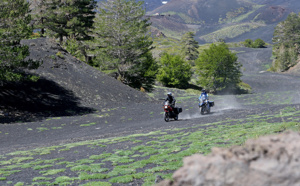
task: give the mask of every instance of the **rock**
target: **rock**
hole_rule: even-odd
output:
[[[156,185],[163,186],[187,186],[191,185],[196,186],[204,186],[209,185],[220,186],[224,186],[228,185],[233,186],[254,186],[268,186],[273,185],[282,186],[287,185],[292,186],[300,185],[300,133],[292,132],[287,132],[277,135],[262,137],[256,140],[249,140],[242,146],[232,147],[227,149],[215,148],[212,151],[209,155],[205,156],[198,154],[193,155],[184,159],[184,166],[176,171],[173,175],[174,181],[165,180]]]
[[[155,183],[160,183],[163,179],[160,175],[156,175]]]

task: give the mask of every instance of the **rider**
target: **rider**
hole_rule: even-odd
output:
[[[199,103],[200,101],[199,105],[202,105],[203,103],[203,98],[209,100],[208,94],[207,93],[205,89],[202,89],[202,92],[200,96],[199,97]]]
[[[174,95],[173,97],[171,92],[168,92],[167,95],[167,99],[166,97],[165,101],[169,101],[170,104],[172,108],[175,108],[175,104],[176,100],[175,101]]]

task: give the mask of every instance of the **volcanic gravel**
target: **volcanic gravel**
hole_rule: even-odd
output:
[[[211,114],[206,116],[200,116],[196,102],[197,96],[176,104],[180,107],[189,107],[189,111],[185,111],[179,115],[179,121],[164,122],[162,115],[162,103],[159,99],[164,98],[167,93],[158,89],[152,93],[157,97],[151,98],[144,93],[133,89],[102,73],[71,56],[57,44],[45,38],[41,38],[33,40],[26,40],[22,42],[30,47],[30,59],[43,60],[42,66],[27,73],[40,75],[42,77],[36,82],[6,83],[1,87],[3,90],[0,96],[1,113],[0,118],[0,131],[9,135],[0,135],[0,155],[19,150],[27,150],[39,147],[54,145],[87,140],[129,135],[129,134],[144,133],[165,129],[189,127],[199,124],[213,123],[227,119],[245,118],[249,115],[253,115],[267,110],[271,113],[280,109],[283,105],[265,104],[259,106],[246,104],[242,99],[237,99],[235,95],[222,95],[221,102],[216,102]],[[253,93],[243,97],[250,98],[266,92],[277,92],[280,96],[289,91],[295,106],[299,107],[300,98],[299,76],[267,72],[265,67],[271,63],[272,48],[257,49],[241,48],[231,49],[237,52],[238,59],[243,65],[243,81],[249,84],[253,89]],[[59,130],[51,130],[44,132],[32,132],[27,128],[36,129],[43,124],[53,127],[65,126]],[[80,127],[80,124],[96,123],[98,126]],[[174,92],[175,98],[180,96],[180,90]],[[58,51],[65,57],[57,57]],[[137,186],[141,183],[131,183]]]

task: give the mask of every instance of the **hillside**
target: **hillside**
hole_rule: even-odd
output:
[[[10,119],[17,120],[24,117],[29,119],[52,116],[61,116],[81,114],[91,112],[95,109],[106,107],[113,108],[119,106],[137,103],[144,103],[152,100],[146,94],[125,85],[113,78],[108,76],[88,65],[78,60],[62,49],[57,43],[45,38],[30,40],[23,40],[22,43],[29,46],[30,55],[29,58],[43,61],[43,63],[37,70],[33,70],[27,73],[41,76],[37,82],[29,82],[5,83],[1,87],[3,91],[0,95],[0,108],[5,115],[6,122],[10,122]]]
[[[179,120],[166,123],[163,119],[163,111],[162,104],[149,102],[146,96],[91,68],[67,54],[56,44],[43,38],[35,40],[22,41],[29,45],[32,53],[31,57],[36,59],[43,58],[45,64],[33,73],[41,74],[42,78],[37,83],[16,85],[14,91],[7,89],[1,96],[1,102],[15,99],[8,95],[24,94],[23,99],[14,100],[19,107],[26,103],[36,100],[48,106],[48,110],[42,107],[36,107],[44,117],[37,120],[26,120],[17,116],[16,121],[6,120],[10,115],[4,117],[0,116],[0,166],[0,185],[103,185],[120,186],[137,185],[152,186],[156,182],[157,174],[164,179],[171,179],[172,173],[182,167],[182,158],[196,154],[208,154],[213,147],[228,147],[245,144],[246,139],[253,138],[268,134],[280,133],[288,129],[299,130],[300,115],[299,84],[299,77],[267,72],[263,72],[270,63],[271,48],[256,49],[248,48],[234,48],[243,66],[243,81],[249,84],[253,89],[252,94],[236,95],[210,95],[210,99],[215,101],[215,105],[209,115],[200,115],[197,99],[200,93],[189,90],[171,89],[157,86],[152,96],[158,98],[163,98],[166,92],[171,91],[176,97],[176,105],[183,108]],[[96,96],[91,93],[97,92],[102,99],[95,105]],[[23,112],[25,116],[35,113],[29,109]],[[251,159],[261,167],[261,162]],[[285,157],[287,151],[280,151]],[[263,152],[272,152],[264,148]],[[263,153],[263,159],[269,153]],[[286,165],[284,160],[279,162]],[[280,156],[275,156],[276,161]],[[215,165],[222,168],[221,164]]]
[[[161,30],[166,36],[178,38],[188,30],[196,32],[196,39],[201,43],[214,42],[221,38],[226,40],[228,42],[238,42],[247,39],[255,39],[260,38],[271,44],[274,28],[279,22],[284,20],[288,15],[289,13],[298,11],[300,6],[300,1],[292,0],[278,0],[274,1],[268,0],[205,0],[173,0],[164,5],[159,7],[154,10],[147,13],[149,15],[161,15],[159,16],[151,16],[152,26]],[[161,17],[164,17],[163,22]]]

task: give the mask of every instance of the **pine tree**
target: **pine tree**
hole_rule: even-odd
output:
[[[95,44],[98,48],[94,51],[100,55],[97,56],[106,56],[109,60],[110,64],[108,64],[109,67],[116,70],[116,78],[124,83],[133,86],[133,79],[136,82],[146,82],[145,77],[148,71],[147,70],[152,71],[155,62],[153,58],[149,56],[151,49],[152,42],[150,39],[150,34],[147,32],[150,25],[148,22],[149,19],[142,19],[146,12],[142,7],[142,2],[137,2],[134,0],[114,0],[112,1],[102,2],[99,8],[95,23]],[[145,67],[142,63],[148,63],[148,69],[142,73],[138,72],[137,67]],[[102,59],[98,59],[98,61],[103,61]]]
[[[37,68],[40,62],[35,62],[31,60],[24,60],[29,54],[28,46],[22,46],[20,43],[21,40],[30,36],[32,32],[31,28],[29,24],[31,20],[31,16],[29,14],[29,3],[25,0],[1,0],[0,5],[0,80],[7,80],[11,81],[15,80],[19,80],[24,77],[22,71],[25,68]]]
[[[199,56],[199,51],[197,49],[199,48],[199,44],[198,43],[194,38],[195,34],[192,32],[187,32],[187,33],[183,35],[180,42],[181,42],[183,55],[184,55],[186,60],[194,60],[198,58]]]
[[[211,90],[215,92],[225,89],[236,89],[239,82],[241,82],[240,78],[242,74],[240,73],[241,64],[237,60],[237,56],[229,50],[228,46],[224,42],[219,45],[213,44],[210,45],[209,49],[205,49],[199,56],[195,63],[198,69],[199,77],[199,84],[203,87],[207,89]]]
[[[68,38],[66,39],[86,40],[90,39],[90,34],[93,27],[93,22],[96,12],[94,11],[96,7],[96,0],[42,0],[47,8],[46,12],[42,12],[39,16],[43,21],[41,27],[46,29],[52,32],[52,33],[55,37],[60,39],[60,43],[64,42],[64,37]]]

